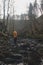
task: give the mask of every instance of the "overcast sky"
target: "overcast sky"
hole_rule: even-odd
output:
[[[22,14],[27,13],[29,4],[31,1],[33,4],[35,0],[11,0],[10,5],[13,1],[15,10],[15,14],[19,14],[18,15]],[[3,2],[3,0],[0,0],[0,7],[1,5],[0,9],[0,13],[4,14],[2,12],[2,10],[3,4],[2,6]],[[6,2],[6,15],[7,13],[7,0]],[[40,1],[41,0],[37,0],[39,4]],[[11,10],[12,12],[12,8],[11,6]],[[14,2],[15,2],[16,3],[14,3]]]
[[[30,2],[34,3],[35,0],[15,0],[15,5],[16,3],[15,8],[16,13],[15,11],[16,14],[26,13],[28,11],[28,7]],[[39,4],[39,2],[41,0],[37,0]]]

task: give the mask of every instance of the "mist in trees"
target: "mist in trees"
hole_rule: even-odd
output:
[[[39,34],[41,30],[41,25],[42,25],[42,23],[38,21],[39,13],[41,13],[41,16],[43,14],[43,0],[40,0],[41,3],[40,3],[40,5],[38,4],[37,0],[34,1],[34,3],[32,3],[30,2],[29,6],[28,6],[28,12],[26,14],[24,13],[24,14],[22,14],[19,16],[18,14],[17,17],[19,17],[15,20],[15,2],[13,0],[3,0],[3,25],[7,27],[5,27],[6,29],[5,30],[7,29],[7,32],[9,30],[9,33],[11,31],[12,32],[14,31],[14,29],[18,31],[22,31],[24,32],[26,31],[32,34],[33,35]],[[6,4],[7,1],[7,4]],[[7,8],[6,7],[7,6]],[[13,9],[11,10],[11,9]],[[41,11],[39,12],[39,11]],[[17,22],[17,21],[19,21]],[[21,23],[23,23],[21,24]],[[20,26],[22,26],[20,27]],[[7,12],[7,13],[6,13]],[[18,18],[19,18],[19,19]],[[41,24],[40,23],[41,23]]]

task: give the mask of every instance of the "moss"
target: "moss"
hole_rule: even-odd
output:
[[[28,37],[40,39],[43,39],[43,34],[38,34],[34,35],[28,35]]]

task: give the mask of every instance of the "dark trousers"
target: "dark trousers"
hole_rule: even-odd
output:
[[[17,38],[14,38],[14,44],[17,45]]]

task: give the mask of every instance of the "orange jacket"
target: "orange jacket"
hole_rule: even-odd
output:
[[[15,30],[13,33],[14,38],[18,37],[17,36],[17,32]]]

